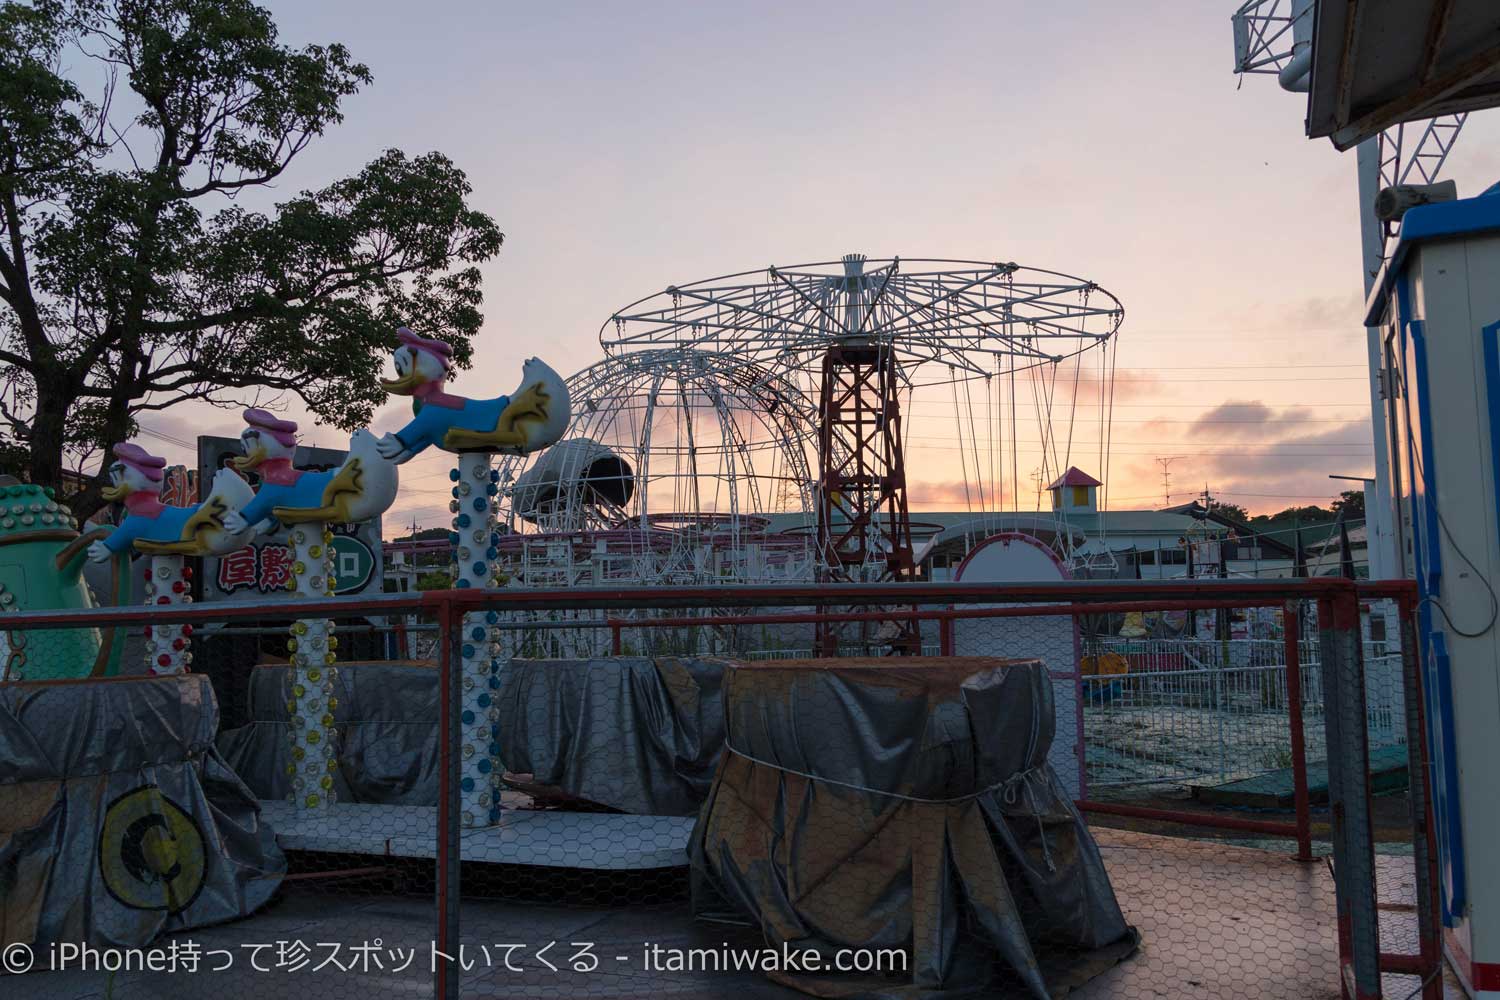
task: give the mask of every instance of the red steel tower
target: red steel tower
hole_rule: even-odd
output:
[[[837,581],[908,581],[915,576],[902,437],[899,392],[901,386],[895,350],[866,332],[899,262],[894,262],[876,275],[865,275],[863,255],[844,256],[842,328],[823,356],[818,404],[819,475],[816,489],[818,545],[824,578]],[[881,632],[898,652],[916,652],[920,644],[915,629],[907,623],[893,623]],[[839,626],[819,623],[816,648],[825,656],[838,652]]]

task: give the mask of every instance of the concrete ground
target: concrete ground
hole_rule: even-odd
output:
[[[1332,880],[1327,861],[1299,864],[1282,851],[1100,828],[1096,834],[1122,908],[1143,937],[1139,952],[1069,995],[1077,998],[1331,1000],[1339,997]],[[586,873],[554,874],[508,899],[465,898],[460,931],[470,969],[461,975],[464,998],[668,997],[767,1000],[802,996],[752,973],[647,973],[642,952],[648,941],[666,947],[761,946],[758,932],[693,920],[682,897],[680,874],[652,886],[623,881],[603,886]],[[189,974],[41,972],[4,980],[0,994],[38,1000],[231,1000],[242,997],[384,1000],[432,996],[431,947],[436,913],[428,895],[360,892],[352,882],[341,892],[334,883],[311,881],[289,885],[272,905],[245,921],[184,934],[202,948],[232,951],[234,964],[230,971]],[[1413,951],[1409,858],[1381,858],[1382,930],[1389,950]],[[257,972],[250,962],[276,967],[275,941],[340,944],[312,949],[306,969]],[[1419,985],[1413,977],[1387,976],[1385,997],[1403,1000]],[[497,888],[492,879],[465,868],[465,884],[480,895]],[[367,952],[361,969],[354,946],[378,941],[380,968],[374,968]],[[547,900],[576,897],[587,888],[597,898],[589,905],[561,906]],[[311,969],[330,956],[352,969]],[[412,957],[404,972],[391,968],[409,953]],[[503,969],[505,953],[520,971]],[[247,945],[272,945],[253,956]],[[549,941],[558,942],[548,953],[536,954]],[[1451,981],[1445,995],[1461,996]]]

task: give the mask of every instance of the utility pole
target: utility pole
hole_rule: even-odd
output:
[[[1154,460],[1162,467],[1162,478],[1164,497],[1164,506],[1170,506],[1171,502],[1170,479],[1171,479],[1169,467],[1171,463],[1177,460],[1176,456],[1163,458],[1159,457]]]

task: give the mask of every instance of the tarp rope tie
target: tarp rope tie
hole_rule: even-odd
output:
[[[1019,799],[1018,787],[1023,788],[1029,806],[1037,821],[1042,854],[1049,873],[1055,873],[1057,869],[1051,855],[1046,832],[1029,778],[1044,771],[1046,763],[1018,772],[1006,779],[965,795],[949,798],[926,798],[874,788],[810,773],[761,759],[740,750],[726,741],[725,749],[736,756],[757,765],[820,783],[833,785],[864,793],[915,803],[945,805],[965,803],[999,790],[1006,805],[1015,805]]]

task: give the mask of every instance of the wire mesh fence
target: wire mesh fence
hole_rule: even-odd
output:
[[[1431,976],[1436,953],[1427,933],[1424,804],[1408,761],[1422,721],[1407,606],[1378,605],[1390,633],[1374,637],[1349,585],[1092,585],[1063,587],[733,588],[667,591],[457,592],[228,610],[201,606],[151,612],[151,629],[192,624],[192,673],[125,680],[1,685],[0,932],[37,958],[25,996],[461,996],[826,995],[1333,996],[1347,967],[1401,995]],[[1267,625],[1259,638],[1213,640],[1121,634],[1185,614],[1253,617]],[[128,611],[37,619],[51,631],[145,619]],[[839,656],[811,657],[829,635]],[[74,757],[39,751],[52,738]]]

